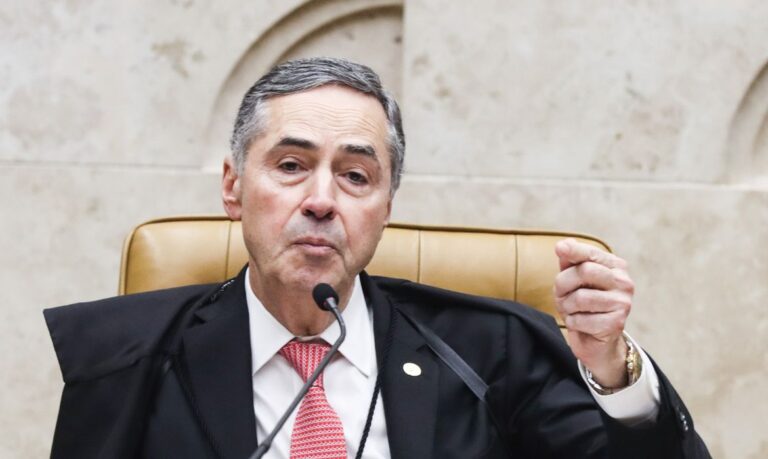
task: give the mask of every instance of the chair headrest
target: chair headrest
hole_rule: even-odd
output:
[[[386,229],[373,259],[366,269],[370,274],[401,278],[461,292],[512,300],[527,304],[557,317],[552,290],[559,267],[553,247],[558,240],[571,237],[608,250],[608,246],[595,237],[571,232],[444,227],[403,224],[390,224]],[[223,216],[203,216],[199,217],[177,217],[154,220],[141,224],[132,231],[125,241],[121,266],[119,293],[125,294],[193,284],[221,282],[236,275],[248,260],[240,223]]]

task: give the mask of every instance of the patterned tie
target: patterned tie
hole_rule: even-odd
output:
[[[306,395],[299,406],[291,438],[290,459],[347,459],[347,454],[342,423],[338,415],[329,404],[326,398],[323,383],[323,373],[318,378]],[[326,343],[307,343],[295,341],[290,341],[279,352],[295,369],[305,382],[315,370],[331,347]]]

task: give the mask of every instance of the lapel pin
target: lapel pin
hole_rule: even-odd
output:
[[[416,364],[411,362],[408,362],[403,365],[403,369],[404,373],[410,376],[415,377],[420,376],[422,372],[421,368]]]

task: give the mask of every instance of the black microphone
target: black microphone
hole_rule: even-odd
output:
[[[324,283],[320,283],[314,287],[312,294],[315,303],[322,309],[328,311],[332,311],[337,308],[337,304],[339,299],[337,294],[333,288],[328,284]]]
[[[312,294],[315,303],[322,309],[331,312],[334,316],[340,327],[340,335],[312,374],[307,380],[288,408],[269,435],[265,439],[250,456],[250,459],[260,459],[269,449],[275,437],[290,415],[296,408],[311,387],[328,364],[346,337],[346,327],[343,319],[338,309],[338,295],[330,285],[324,283],[320,283],[314,287]]]

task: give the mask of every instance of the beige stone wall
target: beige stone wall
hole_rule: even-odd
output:
[[[115,292],[122,239],[132,226],[149,218],[173,214],[218,213],[218,170],[239,96],[269,65],[289,57],[324,54],[350,57],[371,64],[402,101],[408,138],[407,173],[393,209],[396,220],[423,223],[558,228],[599,234],[630,262],[639,292],[629,329],[667,371],[693,412],[697,426],[716,458],[768,458],[766,380],[768,329],[768,89],[768,3],[760,0],[586,1],[502,1],[444,2],[433,0],[261,1],[32,1],[0,3],[0,183],[2,325],[0,329],[0,381],[4,388],[0,413],[0,457],[46,457],[62,383],[40,312],[44,307],[107,296]]]

